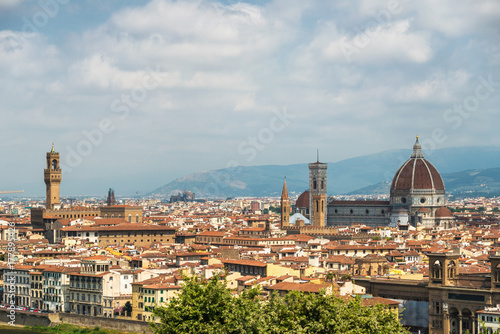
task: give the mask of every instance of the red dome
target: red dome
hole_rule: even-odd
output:
[[[421,152],[421,147],[417,139],[417,140],[414,146],[414,151],[410,159],[405,162],[396,173],[391,184],[391,191],[417,189],[424,189],[445,190],[444,183],[437,169],[428,161],[424,158]]]
[[[309,208],[310,202],[310,195],[309,191],[305,191],[299,196],[295,204],[295,207],[298,208]]]
[[[429,162],[425,159],[421,158],[410,158],[396,173],[391,185],[391,190],[429,189],[445,190],[443,181],[437,169]]]
[[[451,210],[446,207],[442,206],[444,207],[440,207],[437,211],[436,209],[435,216],[437,218],[442,218],[447,217],[445,218],[452,217],[453,217],[453,214]]]

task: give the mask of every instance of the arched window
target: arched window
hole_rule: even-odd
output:
[[[325,181],[321,180],[321,189],[324,189],[324,182]]]
[[[53,160],[52,161],[52,170],[57,170],[57,160],[55,159]]]
[[[452,262],[449,262],[447,267],[448,273],[448,278],[454,278],[456,275],[456,265],[454,261],[450,261]]]
[[[434,278],[437,279],[441,279],[442,277],[442,270],[441,263],[439,261],[435,261],[435,263],[433,265]]]
[[[313,180],[313,189],[316,189],[317,187],[317,182],[315,178]]]

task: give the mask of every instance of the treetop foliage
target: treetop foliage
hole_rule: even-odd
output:
[[[198,277],[186,278],[182,291],[168,306],[155,308],[154,314],[162,323],[150,323],[154,334],[206,334],[314,334],[331,333],[354,334],[382,334],[409,333],[400,323],[396,314],[384,309],[383,305],[363,306],[361,297],[343,299],[322,292],[318,294],[305,294],[301,292],[293,291],[282,297],[273,292],[267,301],[261,297],[260,288],[252,288],[244,291],[235,297],[220,276],[215,276],[208,280],[203,280]]]

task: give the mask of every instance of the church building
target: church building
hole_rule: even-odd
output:
[[[445,206],[446,200],[444,182],[436,168],[423,156],[422,149],[417,136],[410,158],[399,168],[394,177],[391,184],[389,201],[371,200],[361,200],[357,201],[339,200],[327,196],[327,174],[327,164],[318,162],[309,164],[309,189],[300,195],[296,202],[295,211],[310,220],[305,223],[314,226],[348,226],[354,224],[363,224],[369,226],[393,226],[402,229],[413,229],[418,226],[427,227],[449,228],[454,222],[453,213]]]

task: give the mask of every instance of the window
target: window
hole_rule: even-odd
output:
[[[440,302],[436,301],[435,303],[434,301],[434,312],[437,314],[441,314],[441,307]]]

